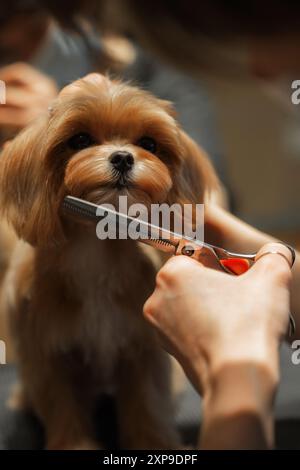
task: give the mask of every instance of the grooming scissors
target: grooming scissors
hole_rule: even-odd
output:
[[[135,218],[104,206],[99,205],[71,196],[66,196],[63,202],[63,210],[68,213],[76,216],[98,222],[105,217],[108,221],[110,220],[118,225],[119,233],[126,235],[130,225],[138,229],[138,236],[137,241],[150,245],[159,250],[172,255],[184,255],[194,259],[200,262],[205,266],[224,271],[230,274],[239,275],[245,273],[255,263],[256,253],[248,254],[231,252],[225,249],[212,245],[208,243],[178,234],[162,227],[153,225],[139,218]],[[291,337],[295,331],[295,322],[291,314],[289,333]],[[295,251],[291,246],[285,245],[291,250],[293,266],[295,259]]]

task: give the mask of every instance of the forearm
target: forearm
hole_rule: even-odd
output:
[[[214,205],[214,206],[207,208],[205,214],[205,239],[209,242],[219,244],[223,247],[229,250],[239,252],[247,252],[249,253],[258,251],[264,244],[276,241],[275,238],[258,230],[239,219],[230,213],[221,208]]]
[[[207,268],[187,257],[181,256],[170,259],[160,271],[157,277],[156,289],[144,306],[144,316],[158,331],[166,349],[176,357],[195,387],[204,398],[204,420],[199,446],[204,449],[215,448],[271,448],[273,444],[273,399],[279,379],[279,345],[287,330],[289,314],[291,272],[290,267],[292,259],[290,251],[281,244],[272,243],[262,247],[258,252],[257,262],[245,275],[232,276],[220,271]],[[268,254],[274,251],[278,256]]]
[[[279,381],[279,348],[277,339],[263,335],[258,335],[256,339],[247,337],[243,341],[227,342],[220,344],[220,353],[216,353],[210,361],[207,374],[207,379],[204,384],[203,413],[203,423],[200,436],[199,447],[203,449],[265,449],[272,448],[274,444],[273,419],[273,401]]]
[[[265,449],[272,448],[274,443],[272,408],[273,399],[277,383],[272,374],[264,367],[249,363],[241,363],[223,368],[214,379],[208,392],[205,396],[203,408],[204,416],[199,445],[201,449]]]
[[[291,312],[295,320],[296,326],[296,332],[292,340],[299,339],[300,337],[300,254],[298,251],[296,254],[296,259],[292,271],[291,295]]]

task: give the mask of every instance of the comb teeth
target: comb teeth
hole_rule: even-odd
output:
[[[95,213],[91,210],[90,211],[83,207],[76,206],[68,201],[65,200],[63,203],[63,207],[67,210],[71,212],[79,214],[85,217],[94,218],[92,219],[97,219],[97,217]]]
[[[169,246],[173,247],[173,246],[168,240],[164,239],[149,238],[151,239],[148,239],[154,242],[154,243],[159,244],[165,246]]]

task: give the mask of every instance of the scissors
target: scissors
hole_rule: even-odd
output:
[[[123,213],[118,212],[103,205],[98,205],[76,197],[70,196],[65,196],[63,203],[63,210],[70,214],[97,222],[105,217],[107,221],[111,221],[118,224],[119,234],[124,235],[119,238],[126,238],[129,226],[133,228],[138,228],[138,236],[137,241],[147,244],[163,252],[173,255],[184,255],[194,259],[200,262],[205,266],[226,272],[235,275],[240,275],[248,271],[255,262],[256,253],[248,254],[231,252],[227,250],[193,238],[185,236],[159,226],[153,225],[139,218],[135,218]],[[289,335],[292,336],[295,332],[295,322],[291,314],[290,321]],[[291,250],[293,266],[295,259],[295,252],[293,248],[288,245],[285,245]]]

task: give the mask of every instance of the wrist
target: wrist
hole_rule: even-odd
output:
[[[199,386],[204,396],[214,392],[217,384],[223,382],[227,376],[236,378],[239,382],[239,378],[236,371],[252,371],[248,376],[254,379],[263,379],[261,383],[268,387],[269,392],[277,388],[279,380],[279,356],[278,352],[279,346],[279,339],[261,334],[255,334],[252,338],[249,334],[247,338],[237,339],[230,341],[220,339],[216,345],[211,347],[212,354],[203,354],[203,350],[194,362],[197,379]],[[243,380],[247,377],[246,373],[242,372]],[[204,356],[207,360],[202,360]]]
[[[204,404],[208,403],[217,405],[222,404],[224,410],[230,412],[235,412],[248,407],[254,410],[264,410],[272,406],[274,394],[278,385],[278,371],[261,362],[240,361],[224,364],[220,368],[210,375],[204,395]]]
[[[204,423],[202,433],[204,437],[215,435],[214,441],[216,448],[269,448],[273,446],[273,424],[272,411],[274,395],[276,391],[278,379],[272,368],[266,367],[266,363],[246,362],[242,361],[224,364],[210,376],[210,380],[205,392],[203,404]],[[210,447],[204,438],[203,447]]]
[[[220,342],[219,354],[215,354],[207,368],[206,381],[204,385],[204,394],[203,405],[204,423],[202,431],[202,447],[207,448],[234,448],[238,449],[251,448],[273,448],[274,435],[273,428],[273,402],[279,379],[278,341],[273,338],[260,335],[251,338],[250,335],[242,341],[235,341],[230,345],[227,341]]]

